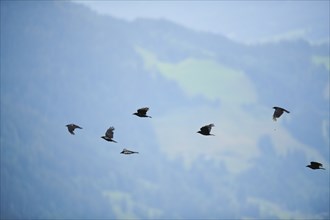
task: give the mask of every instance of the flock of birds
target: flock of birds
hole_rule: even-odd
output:
[[[117,143],[113,138],[114,138],[114,132],[115,128],[113,127],[109,127],[105,133],[106,134],[100,138],[102,138],[107,141]],[[196,132],[202,134],[200,135],[211,136],[209,135],[213,136],[215,135],[210,133],[212,128],[212,127],[216,126],[214,124],[210,124],[202,127],[201,126],[200,130]],[[289,113],[291,113],[289,111],[283,108],[279,107],[273,107],[274,111],[273,116],[273,120],[276,121],[284,112]],[[152,117],[147,115],[147,113],[149,109],[148,107],[144,107],[137,110],[138,111],[132,114],[135,115],[139,117],[152,118]],[[314,170],[315,169],[325,169],[321,163],[313,161],[311,161],[309,165],[305,166]],[[75,134],[74,131],[76,128],[81,129],[83,128],[73,123],[66,125],[66,126],[69,132],[73,135]],[[121,154],[129,155],[130,154],[136,154],[140,152],[133,151],[125,148],[121,151]]]

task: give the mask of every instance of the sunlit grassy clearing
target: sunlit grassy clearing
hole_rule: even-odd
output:
[[[317,65],[324,65],[329,72],[330,70],[330,57],[328,56],[313,56],[312,59],[313,63],[315,63]]]
[[[119,190],[106,190],[102,193],[104,197],[108,198],[111,205],[111,207],[117,219],[137,219],[137,217],[134,213],[137,209],[141,210],[148,218],[159,218],[159,217],[162,213],[162,211],[158,209],[153,208],[141,203],[135,201],[130,193],[118,191]]]
[[[145,49],[140,47],[136,47],[136,51],[141,55],[144,61],[145,67],[147,70],[152,71],[156,70],[165,77],[178,83],[180,87],[184,90],[186,94],[190,96],[201,95],[212,101],[220,99],[223,102],[241,104],[255,102],[257,98],[253,85],[245,74],[241,71],[227,67],[211,59],[202,59],[188,58],[177,63],[169,63],[158,60],[156,55]]]

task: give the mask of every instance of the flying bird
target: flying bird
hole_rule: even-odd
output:
[[[83,128],[79,126],[74,124],[70,124],[66,125],[66,126],[69,132],[73,135],[75,135],[74,130],[77,128],[81,129]]]
[[[134,154],[137,153],[138,155],[139,152],[128,150],[129,149],[124,148],[121,153],[122,154],[126,154],[126,155],[130,154]]]
[[[216,126],[213,124],[208,124],[210,125],[206,125],[200,128],[200,131],[196,132],[201,134],[204,135],[210,135],[214,136],[214,134],[210,134],[212,127]]]
[[[308,167],[314,170],[315,169],[324,169],[324,170],[326,169],[322,167],[323,165],[321,163],[312,161],[311,163],[310,161],[310,165],[305,166]]]
[[[283,108],[279,107],[273,107],[273,109],[275,109],[273,116],[273,120],[276,121],[278,117],[279,118],[283,113],[283,112],[290,113],[289,111]]]
[[[136,113],[133,113],[133,115],[135,115],[139,117],[146,117],[153,118],[150,116],[146,115],[148,110],[150,109],[147,107],[142,108],[138,109]]]
[[[106,140],[106,141],[118,143],[114,140],[113,141],[114,133],[113,131],[116,129],[113,127],[111,127],[106,131],[105,136],[100,137]]]

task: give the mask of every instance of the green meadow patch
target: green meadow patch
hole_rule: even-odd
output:
[[[313,56],[312,58],[312,62],[317,65],[324,65],[329,72],[330,70],[330,57],[328,56]]]
[[[136,47],[136,51],[140,54],[144,61],[145,68],[149,71],[156,71],[168,79],[177,82],[188,96],[201,95],[208,99],[213,101],[218,99],[224,102],[245,103],[256,102],[256,93],[253,84],[244,72],[225,66],[211,59],[202,59],[188,58],[176,63],[162,62],[164,61],[159,60],[155,54],[141,47]]]

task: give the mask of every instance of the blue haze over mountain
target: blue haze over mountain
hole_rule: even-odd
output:
[[[195,30],[200,30],[224,35],[236,41],[247,43],[277,41],[283,39],[292,39],[303,38],[314,43],[329,42],[329,1],[315,0],[317,1],[215,1],[180,1],[83,1],[75,0],[74,2],[86,5],[95,11],[101,14],[109,14],[116,17],[131,21],[140,17],[157,19],[162,18],[175,22]]]
[[[221,35],[193,30],[162,19],[141,19],[127,21],[99,14],[82,5],[64,1],[13,1],[1,1],[1,194],[1,219],[40,219],[115,219],[144,218],[161,219],[195,218],[238,219],[248,218],[275,219],[329,219],[329,43],[313,44],[304,39],[298,39],[248,45],[235,42]],[[202,125],[214,123],[214,137],[205,137],[196,133]],[[291,114],[284,114],[276,122],[272,121],[273,106],[281,106],[289,110]],[[110,126],[114,126],[117,144],[104,141],[101,137]],[[153,118],[138,118],[132,114],[138,107],[150,106],[149,114]],[[311,160],[323,163],[326,170],[311,170],[305,167]],[[74,136],[68,133],[65,124],[76,123],[82,127]],[[139,152],[139,155],[120,155],[124,147]]]

